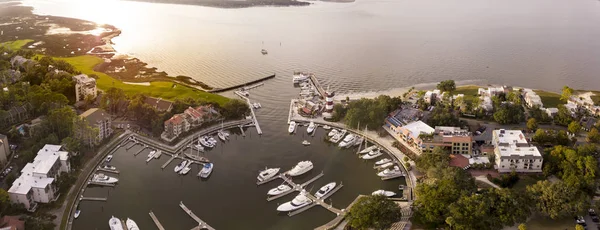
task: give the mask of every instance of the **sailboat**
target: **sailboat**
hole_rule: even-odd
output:
[[[229,134],[224,131],[223,128],[223,120],[221,124],[221,129],[219,130],[217,134],[219,138],[223,141],[226,141],[228,138]]]

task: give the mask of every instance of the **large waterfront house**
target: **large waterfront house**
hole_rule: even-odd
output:
[[[75,90],[76,102],[83,101],[85,100],[88,95],[94,98],[97,96],[96,81],[97,80],[84,74],[80,74],[72,77],[75,82]]]
[[[505,173],[514,171],[517,172],[542,172],[543,158],[537,147],[529,144],[521,130],[507,130],[501,129],[499,130],[494,130],[492,134],[492,143],[494,146],[495,162],[498,172]]]
[[[388,133],[402,144],[417,154],[421,154],[423,151],[423,142],[420,135],[431,135],[435,130],[431,127],[420,120],[422,116],[422,111],[408,107],[405,108],[399,109],[391,113],[385,120],[384,127]]]
[[[164,122],[164,131],[161,137],[167,140],[172,140],[182,134],[189,131],[193,128],[202,125],[203,123],[217,119],[221,115],[210,105],[205,105],[194,108],[190,107],[185,110],[184,113],[178,114],[173,115],[171,118]]]
[[[94,143],[98,144],[103,140],[108,137],[113,133],[112,124],[112,118],[107,112],[102,109],[98,108],[91,108],[79,116],[87,122],[92,129],[80,130],[74,130],[77,132],[88,132],[86,133],[80,133],[78,134],[84,136],[86,140],[87,138],[89,143]]]
[[[70,173],[69,153],[65,151],[61,151],[62,146],[58,145],[46,145],[40,149],[32,162],[27,164],[21,171],[21,175],[15,180],[8,191],[11,202],[14,203],[23,204],[27,210],[32,212],[36,210],[38,203],[49,203],[56,200],[58,197],[55,183],[62,172]]]
[[[461,154],[470,155],[472,152],[473,135],[470,131],[456,127],[436,126],[434,132],[430,135],[421,135],[422,145],[422,151],[424,152],[433,150],[433,148],[438,147],[442,147],[449,150],[450,154]]]

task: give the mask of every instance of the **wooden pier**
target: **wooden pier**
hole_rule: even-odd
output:
[[[256,115],[254,111],[254,108],[249,98],[246,97],[242,94],[236,91],[235,94],[242,98],[242,99],[246,100],[247,103],[250,109],[253,121],[254,124],[256,128],[259,135],[262,135],[262,131],[257,120]]]
[[[107,169],[100,167],[99,166],[97,170],[99,171],[111,173],[117,174],[121,173],[117,170],[113,170]]]
[[[343,187],[343,184],[340,184],[340,185],[326,195],[320,199],[316,198],[316,197],[309,193],[306,193],[305,196],[311,200],[313,200],[311,204],[303,208],[293,211],[287,214],[290,216],[290,217],[296,215],[313,207],[317,205],[319,205],[332,212],[339,216],[340,215],[344,213],[344,211],[338,209],[329,204],[327,204],[324,200],[326,199]]]
[[[309,184],[315,181],[324,175],[324,174],[322,171],[320,174],[310,180],[305,182],[305,183],[298,185],[291,181],[292,180],[288,178],[283,175],[282,179],[283,179],[285,183],[288,183],[291,187],[292,185],[292,189],[284,193],[278,195],[267,197],[267,201],[271,201],[287,195],[294,192],[300,191]]]
[[[246,137],[244,136],[246,136],[242,125],[237,126],[239,127],[242,134],[242,136]]]
[[[383,181],[397,178],[406,176],[403,172],[402,174],[390,176],[385,177],[381,177],[381,181],[382,179]]]
[[[134,156],[136,156],[148,147],[147,145],[143,147],[141,149],[135,153],[134,152]]]
[[[324,98],[326,97],[326,93],[325,91],[320,84],[317,79],[313,74],[310,74],[310,80],[311,80],[313,85],[317,88],[317,90],[323,99]]]
[[[107,201],[107,198],[105,197],[83,197],[83,196],[78,200],[83,201]]]
[[[201,229],[205,229],[214,230],[214,228],[210,226],[205,222],[203,221],[197,216],[180,201],[180,202],[179,206],[193,219],[197,222],[198,222],[198,227]]]
[[[165,229],[162,225],[158,220],[154,213],[151,210],[149,214],[151,218],[154,222],[159,230],[165,230]]]
[[[169,165],[176,157],[177,159],[177,155],[173,154],[172,156],[171,154],[171,158],[161,166],[161,169],[163,169]]]

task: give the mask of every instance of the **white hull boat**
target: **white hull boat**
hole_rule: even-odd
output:
[[[280,170],[280,168],[267,168],[264,170],[260,171],[258,177],[257,175],[257,180],[261,182],[269,179],[275,176]]]
[[[295,121],[291,121],[289,125],[288,131],[290,134],[294,132],[296,127],[296,123]]]
[[[338,134],[340,132],[336,129],[334,129],[332,130],[328,133],[329,138],[330,137],[332,137]]]
[[[124,230],[122,225],[121,220],[113,216],[109,220],[109,226],[111,230]]]
[[[390,167],[394,165],[394,163],[390,162],[383,164],[379,166],[378,165],[379,169],[385,169]]]
[[[92,178],[92,182],[108,184],[112,184],[118,182],[118,179],[113,177],[111,177],[101,173],[97,173],[99,174],[94,174]]]
[[[357,137],[354,142],[353,145],[353,146],[357,146],[361,144],[364,140],[364,138],[362,137]]]
[[[105,165],[101,167],[103,168],[103,169],[115,171],[116,169],[116,167],[109,165]]]
[[[152,158],[156,153],[156,150],[151,150],[153,151],[150,151],[149,155],[148,153],[148,158]]]
[[[277,195],[290,191],[292,189],[289,185],[285,185],[283,184],[279,186],[268,191],[267,195],[273,196]]]
[[[332,182],[322,187],[315,193],[315,197],[319,199],[320,199],[329,193],[335,188],[337,184],[334,182]]]
[[[305,146],[307,146],[311,144],[309,141],[305,140],[301,143]]]
[[[113,156],[114,155],[108,155],[106,158],[106,162],[110,162],[112,160]]]
[[[336,143],[340,142],[343,139],[347,132],[346,130],[341,130],[340,132],[332,137],[330,138],[331,142]]]
[[[378,148],[377,151],[372,151],[367,154],[364,155],[360,158],[367,160],[376,158],[382,155],[383,155],[383,151],[382,153]]]
[[[186,175],[191,169],[190,165],[192,164],[192,161],[187,161],[187,162],[181,171],[179,171],[179,174],[184,175]]]
[[[283,212],[296,210],[306,206],[312,203],[310,199],[305,196],[304,191],[303,191],[291,201],[278,206],[277,211],[279,211]]]
[[[393,176],[404,175],[403,173],[398,166],[395,166],[391,169],[385,169],[385,170],[378,173],[377,175],[381,177],[386,177]]]
[[[312,133],[314,131],[316,126],[314,122],[312,121],[311,121],[307,129],[307,133]]]
[[[174,172],[177,173],[178,173],[186,166],[187,162],[187,160],[185,160],[183,161],[174,168]]]
[[[206,147],[211,148],[215,146],[210,142],[209,143],[209,138],[205,136],[203,136],[199,138],[199,140],[200,144]]]
[[[297,164],[297,165],[287,172],[288,175],[291,176],[298,176],[303,174],[309,171],[313,168],[313,163],[310,161],[302,161]]]
[[[387,163],[392,162],[392,160],[388,158],[385,158],[380,160],[376,162],[375,161],[375,165],[382,165]]]
[[[350,134],[346,136],[338,146],[343,148],[348,147],[354,144],[355,139],[356,141],[356,136],[354,134]]]
[[[127,218],[126,223],[127,229],[130,230],[140,230],[136,222],[129,218]]]
[[[359,152],[361,154],[365,154],[370,152],[376,149],[378,147],[375,145],[368,147],[364,149]]]
[[[76,210],[75,215],[74,213],[74,218],[77,219],[81,213],[81,210]]]
[[[156,154],[154,156],[155,159],[161,158],[160,157],[162,154],[162,150],[158,150]]]
[[[327,130],[331,129],[331,127],[327,125],[326,125],[322,127],[324,128],[323,129]]]
[[[212,163],[206,163],[201,170],[198,175],[199,176],[202,178],[208,178],[212,172],[214,167],[214,164]]]
[[[226,141],[227,139],[227,138],[222,130],[219,130],[217,134],[220,140],[221,139],[222,141]]]
[[[208,143],[212,144],[213,147],[217,144],[217,140],[212,137],[208,137]]]
[[[387,197],[391,197],[396,195],[397,194],[391,191],[381,190],[377,190],[372,193],[373,196],[378,195],[386,196]]]

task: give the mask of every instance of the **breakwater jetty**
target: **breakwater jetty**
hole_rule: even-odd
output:
[[[275,77],[277,75],[275,74],[255,80],[251,81],[236,85],[224,88],[216,88],[212,90],[210,90],[207,92],[214,93],[218,93],[232,90],[243,87],[248,86],[252,84],[258,83]]]

